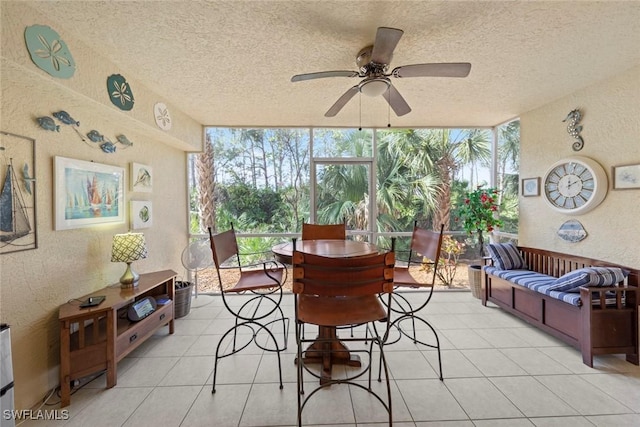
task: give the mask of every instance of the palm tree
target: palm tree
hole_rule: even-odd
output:
[[[205,144],[203,152],[195,157],[195,167],[197,170],[198,186],[197,184],[198,196],[198,202],[200,223],[198,231],[203,231],[210,227],[216,231],[215,214],[216,205],[215,202],[215,189],[216,183],[213,177],[215,172],[214,161],[214,151],[210,133],[207,133],[205,137]]]
[[[478,176],[477,165],[489,165],[491,157],[491,150],[489,144],[489,136],[487,130],[477,129],[469,129],[462,132],[462,138],[458,144],[457,155],[462,165],[468,165],[470,173],[469,183],[470,189],[475,187],[478,183],[477,180]],[[475,181],[474,179],[475,172]]]
[[[519,120],[515,120],[500,128],[498,150],[498,188],[502,190],[499,197],[500,204],[501,206],[505,191],[507,189],[506,180],[507,176],[506,171],[508,166],[513,170],[517,171],[519,169],[520,147],[520,124]],[[517,197],[517,182],[516,180],[515,191]]]
[[[378,215],[378,231],[409,230],[414,220],[422,214],[426,220],[427,215],[433,211],[436,204],[435,192],[437,177],[433,174],[413,170],[409,167],[406,156],[398,155],[395,146],[398,136],[396,131],[381,131],[379,135],[377,157],[377,192],[376,196]]]
[[[382,159],[385,154],[402,166],[398,170],[398,175],[402,177],[412,199],[411,204],[418,208],[415,213],[419,214],[409,218],[408,224],[412,224],[414,220],[426,220],[435,212],[441,198],[440,187],[441,181],[436,166],[435,159],[432,155],[432,140],[430,130],[398,130],[381,132],[383,135],[380,139],[383,143],[378,152],[378,158]],[[401,209],[401,205],[394,208]]]
[[[432,226],[435,230],[440,224],[444,224],[446,230],[450,230],[451,194],[451,187],[456,174],[460,167],[471,160],[481,160],[485,156],[487,143],[480,133],[469,131],[462,140],[452,140],[452,130],[446,129],[420,129],[398,132],[392,140],[395,154],[406,160],[409,167],[414,173],[433,174],[437,177],[437,185],[429,190],[434,200]]]
[[[366,229],[368,216],[362,212],[368,207],[365,197],[369,191],[368,185],[369,183],[367,169],[362,165],[331,164],[317,168],[318,177],[317,182],[318,221],[324,223],[335,223],[343,221],[346,217],[349,226],[358,229]],[[332,131],[330,137],[333,143],[330,148],[332,153],[322,153],[331,156],[351,155],[359,157],[371,151],[371,131],[354,131],[350,132],[338,131]]]
[[[377,161],[377,171],[372,171],[376,176],[377,182],[375,194],[378,214],[375,227],[379,231],[405,230],[407,225],[413,223],[416,201],[420,201],[420,206],[433,206],[434,200],[430,195],[429,188],[433,188],[434,179],[429,176],[417,176],[407,167],[406,158],[396,155],[390,150],[389,137],[393,132],[380,132]],[[348,226],[357,229],[367,229],[369,200],[368,175],[366,167],[362,165],[329,165],[318,169],[318,220],[322,222],[337,222],[347,217]],[[340,153],[347,152],[359,157],[370,151],[370,134],[364,136],[358,132],[346,134],[338,133],[333,150]]]

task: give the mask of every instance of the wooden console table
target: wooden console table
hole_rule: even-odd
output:
[[[89,308],[79,308],[79,302],[62,304],[59,309],[60,333],[60,366],[61,408],[70,405],[71,381],[105,370],[107,375],[107,389],[117,384],[117,363],[151,336],[161,327],[168,325],[170,334],[174,334],[174,304],[176,271],[166,270],[141,275],[138,286],[134,288],[121,289],[119,283],[104,288],[78,299],[80,300],[101,295],[107,297],[100,305]],[[170,301],[164,305],[159,305],[151,315],[137,322],[130,322],[127,317],[127,311],[131,303],[147,296],[155,297],[166,294]]]

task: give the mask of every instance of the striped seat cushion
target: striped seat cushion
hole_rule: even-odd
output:
[[[532,290],[543,294],[555,299],[557,299],[576,306],[580,306],[582,305],[579,293],[571,292],[567,292],[557,291],[552,289],[552,284],[548,284],[539,286]]]
[[[515,270],[504,270],[491,266],[483,267],[487,273],[501,278],[536,291],[539,287],[553,284],[556,278],[548,275],[521,269]]]
[[[556,279],[555,277],[540,273],[534,272],[527,270],[502,270],[492,266],[482,267],[486,273],[490,274],[548,296],[568,303],[577,306],[581,305],[579,293],[567,292],[563,292],[551,289]]]

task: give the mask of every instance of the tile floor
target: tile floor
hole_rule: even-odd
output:
[[[394,425],[400,427],[461,426],[640,426],[640,368],[616,356],[596,356],[594,370],[582,364],[580,353],[495,307],[485,307],[468,292],[436,292],[426,311],[441,339],[444,381],[437,379],[437,355],[435,351],[418,348],[407,338],[385,349],[392,374]],[[106,391],[104,375],[88,383],[73,395],[69,420],[52,422],[30,421],[22,426],[139,426],[292,426],[296,424],[295,366],[295,340],[292,326],[289,337],[289,347],[282,359],[284,390],[278,388],[276,357],[272,354],[265,354],[254,345],[221,362],[216,395],[211,393],[213,358],[218,341],[232,320],[223,307],[219,296],[201,294],[193,302],[189,315],[176,321],[176,333],[170,336],[165,327],[118,365],[118,385]],[[304,411],[304,424],[316,426],[385,426],[385,416],[379,404],[358,388],[340,385],[321,391]],[[285,294],[286,311],[293,313],[293,296]]]

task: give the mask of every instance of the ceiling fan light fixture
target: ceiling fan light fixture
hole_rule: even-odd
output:
[[[374,97],[379,96],[386,92],[390,85],[390,81],[386,78],[375,78],[366,80],[361,83],[360,88],[361,93],[367,96]]]
[[[395,87],[391,83],[389,77],[397,78],[414,77],[467,77],[471,68],[471,63],[431,63],[413,64],[396,67],[387,75],[387,71],[395,49],[404,32],[400,29],[387,27],[378,27],[374,43],[365,47],[359,51],[356,57],[356,63],[359,71],[350,71],[342,70],[317,72],[295,75],[291,78],[292,82],[332,77],[340,77],[361,78],[360,82],[349,88],[325,113],[325,117],[334,117],[358,93],[371,97],[376,97],[382,95],[396,115],[400,117],[411,112],[411,108]]]

